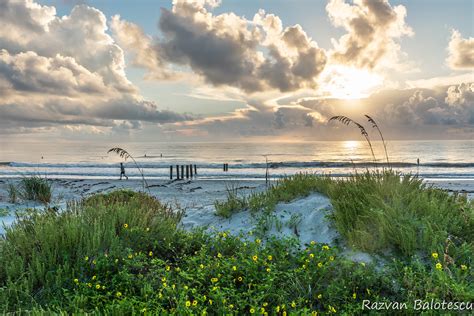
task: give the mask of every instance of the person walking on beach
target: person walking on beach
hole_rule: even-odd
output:
[[[120,163],[120,167],[121,171],[120,176],[120,180],[122,180],[122,174],[128,181],[128,177],[125,173],[125,169],[123,163]]]

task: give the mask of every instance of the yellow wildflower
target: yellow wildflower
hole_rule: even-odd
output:
[[[269,306],[268,305],[267,301],[266,303],[265,301],[262,305],[265,307]]]
[[[253,308],[251,308],[249,312],[251,313],[249,314],[254,314],[255,313],[255,309]]]
[[[466,265],[462,265],[460,266],[462,270],[467,270],[467,266]]]
[[[211,278],[211,282],[214,283],[218,282],[218,278]]]
[[[334,256],[330,256],[329,259],[330,261],[334,261]]]
[[[106,287],[104,286],[100,287],[103,289],[101,290],[105,290]]]
[[[233,303],[232,305],[231,303],[229,306],[230,309],[233,309],[234,307]]]
[[[258,260],[258,256],[256,255],[255,254],[252,258],[253,261],[257,261]]]
[[[259,244],[261,243],[261,240],[257,238],[255,241],[258,245]]]
[[[128,259],[132,259],[133,257],[132,253],[131,255],[130,253],[128,256]]]
[[[89,260],[89,257],[87,256],[85,256],[84,260],[87,261]]]
[[[330,249],[329,246],[325,245],[321,248],[324,250],[329,250]]]
[[[170,266],[166,266],[166,271],[170,271],[171,267]]]
[[[319,268],[323,267],[323,265],[320,261],[317,265]]]
[[[261,314],[265,313],[265,308],[263,307],[261,307],[260,312]]]
[[[151,250],[149,253],[150,258],[152,255],[153,257],[153,252]]]
[[[278,305],[275,309],[277,313],[280,311],[280,306]]]
[[[79,283],[79,281],[76,277],[76,279],[74,279],[74,283],[77,283],[75,284]]]
[[[162,279],[162,282],[166,282],[166,277],[162,277],[161,281]]]
[[[185,307],[190,307],[191,306],[191,302],[190,301],[186,301],[185,305],[187,306]]]
[[[231,268],[235,271],[238,269],[236,268],[238,267],[234,266]]]
[[[443,268],[441,263],[437,263],[436,265],[436,269],[441,270],[443,269],[441,268]]]
[[[332,313],[336,313],[336,309],[330,305],[328,307],[330,312]]]
[[[209,300],[209,305],[212,305],[213,303],[213,302],[210,298]]]
[[[352,297],[354,298],[352,299],[356,299],[357,296],[356,293],[353,293]]]
[[[200,268],[203,269],[204,269],[204,265],[202,264],[200,264]]]
[[[320,299],[322,298],[322,294],[318,294],[317,298]]]
[[[95,265],[96,264],[96,260],[94,260],[91,262]]]
[[[224,231],[222,234],[223,239],[224,238],[228,237],[227,236],[227,235]]]
[[[310,243],[311,245],[315,245],[317,243],[315,241],[311,241]]]
[[[92,278],[92,280],[97,280],[95,279],[97,278],[95,274]]]
[[[121,297],[122,295],[122,293],[120,292],[116,292],[116,297]]]
[[[268,255],[268,260],[270,261],[274,260],[273,259],[272,255]]]
[[[297,307],[296,306],[296,305],[295,301],[292,301],[291,306],[293,308]]]
[[[195,300],[193,300],[192,305],[195,306],[199,303]]]
[[[96,284],[96,289],[100,289],[101,288],[100,284]]]
[[[312,311],[311,314],[311,316],[317,316],[318,314],[318,312],[316,311]]]
[[[310,258],[314,258],[314,254],[312,253],[310,253],[309,256]]]
[[[222,256],[221,252],[220,254],[219,252],[217,255],[218,258],[221,258]]]
[[[287,314],[286,310],[285,312],[284,310],[282,313],[282,316],[286,316]]]
[[[439,256],[437,252],[433,252],[432,255],[432,256],[434,259],[438,259]]]
[[[91,283],[87,283],[88,288],[89,287],[92,287],[92,284]]]
[[[189,288],[186,284],[184,287],[185,290],[188,290]]]
[[[149,226],[148,228],[147,226],[146,231],[149,232],[150,230]]]
[[[243,279],[240,275],[238,278],[239,283],[240,281],[241,283]]]
[[[123,226],[126,230],[129,226],[127,223],[124,223]]]
[[[269,268],[266,269],[267,272],[271,272],[271,269]]]

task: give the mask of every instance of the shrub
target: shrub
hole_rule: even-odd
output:
[[[28,177],[22,178],[20,182],[18,191],[19,191],[22,198],[28,200],[38,201],[46,204],[51,201],[52,194],[52,190],[50,182],[46,179],[39,176]]]
[[[14,204],[15,203],[17,202],[19,193],[17,188],[14,184],[10,183],[8,183],[7,188],[7,190],[9,198],[9,202]]]

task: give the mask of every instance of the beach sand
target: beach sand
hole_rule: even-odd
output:
[[[242,232],[247,233],[255,228],[259,218],[253,218],[249,212],[242,212],[229,219],[224,219],[215,215],[214,201],[219,200],[226,200],[228,188],[232,188],[243,195],[263,191],[266,187],[264,181],[246,180],[206,180],[197,179],[189,180],[149,181],[149,192],[162,202],[186,211],[181,224],[186,229],[201,227],[218,230],[228,230],[232,233]],[[301,218],[301,224],[298,233],[301,242],[305,243],[313,240],[330,243],[337,237],[335,231],[330,228],[323,215],[331,208],[329,199],[319,194],[313,194],[308,197],[296,200],[288,204],[280,203],[275,210],[275,217],[283,223],[289,222],[292,213]],[[62,208],[66,205],[66,201],[80,199],[98,193],[119,189],[143,190],[142,181],[138,180],[101,180],[67,179],[52,179],[53,197],[52,205]],[[8,212],[7,216],[0,216],[0,221],[9,226],[14,220],[14,213],[28,208],[43,208],[42,204],[30,201],[13,204],[8,201],[7,183],[15,184],[21,179],[8,179],[2,178],[0,182],[0,208],[4,213]],[[474,180],[435,180],[427,183],[452,192],[466,193],[470,199],[474,199]],[[278,230],[279,235],[294,235],[294,231],[288,227]],[[4,228],[0,227],[0,234],[4,233]]]

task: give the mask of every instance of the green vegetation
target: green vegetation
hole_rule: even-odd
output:
[[[36,201],[46,204],[50,203],[52,199],[52,187],[50,182],[45,178],[39,176],[23,177],[17,185],[10,183],[7,184],[7,191],[10,203],[17,203],[19,199],[27,200]]]
[[[450,259],[435,248],[426,249],[430,258],[408,257],[391,260],[381,269],[373,265],[351,262],[343,257],[339,249],[313,242],[304,249],[300,249],[295,239],[272,239],[265,242],[247,240],[246,236],[232,236],[224,231],[211,235],[199,231],[187,232],[177,227],[182,214],[175,212],[144,193],[117,191],[107,194],[96,195],[81,202],[71,203],[63,213],[49,207],[42,213],[32,210],[23,216],[14,227],[8,228],[5,238],[0,241],[0,304],[5,312],[30,311],[39,313],[154,314],[260,314],[267,313],[280,315],[322,313],[338,313],[350,315],[360,313],[362,300],[407,302],[410,306],[415,299],[458,301],[474,300],[474,277],[471,271],[472,248],[455,244],[446,251],[456,248],[460,254]],[[330,194],[348,193],[348,202],[335,207],[341,212],[348,206],[355,181],[368,183],[360,186],[360,190],[372,183],[373,176],[362,176],[339,183],[343,191],[336,191],[335,181],[308,176],[300,176],[282,181],[288,189],[297,185],[291,182],[305,178],[307,184],[323,183]],[[460,207],[470,207],[461,199],[453,196],[449,202]],[[450,198],[437,191],[421,188],[430,196]],[[396,181],[390,176],[384,176],[378,181]],[[406,180],[392,185],[405,187]],[[416,182],[407,182],[418,189]],[[450,223],[439,223],[449,228]],[[472,245],[472,239],[463,238]],[[281,198],[288,196],[272,193]],[[393,194],[404,193],[397,189]],[[275,186],[272,191],[279,192]]]
[[[331,183],[331,179],[327,177],[318,177],[306,174],[296,174],[295,176],[280,179],[266,191],[253,193],[248,196],[239,196],[237,190],[233,188],[227,189],[227,200],[222,202],[216,200],[215,205],[217,215],[225,217],[229,217],[234,213],[247,209],[253,212],[265,211],[266,212],[271,212],[279,202],[289,202],[294,199],[299,197],[306,196],[316,191],[326,193],[328,187]]]
[[[332,219],[336,227],[349,245],[361,250],[386,254],[388,250],[403,255],[412,255],[418,252],[430,253],[432,251],[444,252],[448,255],[462,259],[474,253],[474,203],[462,195],[451,195],[443,190],[427,187],[419,178],[409,175],[404,176],[391,170],[355,173],[352,177],[341,179],[305,174],[300,174],[280,180],[267,191],[253,194],[245,198],[239,198],[236,193],[228,205],[224,203],[216,204],[217,214],[236,212],[247,208],[254,212],[262,211],[266,213],[272,212],[277,203],[284,202],[316,192],[321,192],[329,197],[334,208]]]
[[[7,190],[9,198],[9,202],[14,204],[15,203],[17,202],[19,194],[17,187],[13,184],[12,183],[8,183],[7,188]]]

